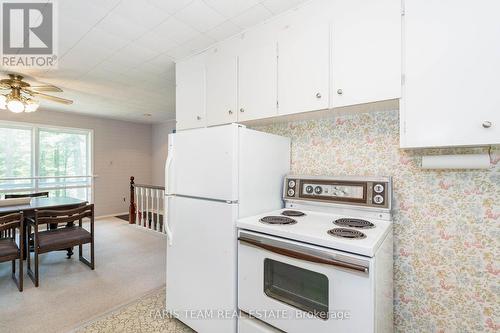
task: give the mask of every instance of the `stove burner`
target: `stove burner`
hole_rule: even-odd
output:
[[[287,217],[281,216],[267,216],[260,219],[260,222],[267,224],[276,225],[289,225],[297,223],[297,221],[293,219]]]
[[[281,213],[281,214],[285,216],[294,216],[296,217],[303,216],[306,214],[300,211],[292,210],[286,210]]]
[[[355,228],[364,229],[374,228],[375,226],[374,224],[368,221],[359,219],[349,218],[342,218],[334,221],[333,223],[338,226]]]
[[[350,239],[361,239],[366,238],[365,234],[357,230],[344,228],[335,228],[330,230],[329,229],[328,234],[329,234],[336,237]]]

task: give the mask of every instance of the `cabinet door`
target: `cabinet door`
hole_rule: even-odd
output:
[[[206,104],[207,122],[208,126],[236,122],[237,120],[237,56],[230,54],[226,54],[218,49],[208,50],[206,66]]]
[[[276,42],[255,43],[249,42],[245,47],[240,50],[240,54],[238,58],[239,66],[239,80],[238,90],[239,100],[238,120],[242,121],[276,116],[277,112],[277,47]]]
[[[498,90],[500,86],[500,44],[498,40],[500,33],[500,21],[497,16],[500,11],[500,4],[497,0],[463,1],[443,0],[439,1],[425,0],[405,0],[404,31],[404,74],[403,95],[401,107],[401,147],[419,147],[500,144],[500,94]]]
[[[202,127],[206,126],[205,111],[205,66],[202,56],[197,56],[181,62],[176,63],[176,118],[177,122],[176,127],[179,130]]]
[[[279,103],[278,114],[289,114],[329,108],[329,79],[330,65],[329,24],[327,20],[313,20],[309,17],[303,16],[288,23],[279,31],[278,40],[278,99]]]
[[[401,98],[401,0],[378,0],[374,1],[358,0],[334,0],[332,6],[333,10],[332,41],[332,72],[333,82],[332,101],[333,107],[338,107],[391,99]]]

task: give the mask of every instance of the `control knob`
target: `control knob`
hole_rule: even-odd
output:
[[[384,201],[384,199],[382,195],[375,195],[373,199],[376,204],[382,204]]]
[[[382,193],[384,190],[384,186],[381,184],[376,184],[374,187],[374,191],[377,193]]]
[[[309,194],[313,193],[313,187],[309,185],[310,186],[307,186],[305,190],[307,191],[305,192]]]
[[[314,189],[315,194],[319,194],[318,195],[322,193],[323,189],[322,191],[322,187],[318,186],[317,185]]]

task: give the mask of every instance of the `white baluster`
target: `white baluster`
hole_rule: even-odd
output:
[[[146,205],[146,212],[145,227],[148,227],[149,219],[149,189],[147,188],[145,189]]]
[[[144,225],[144,188],[141,187],[141,225]]]
[[[135,224],[138,224],[139,222],[139,195],[138,191],[140,190],[136,187],[135,188],[135,205],[136,215]]]
[[[160,231],[161,233],[160,218],[160,195],[161,193],[159,189],[156,189],[157,204],[156,219],[157,223],[156,224],[156,231]]]

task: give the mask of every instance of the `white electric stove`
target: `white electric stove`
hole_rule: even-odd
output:
[[[238,220],[238,307],[247,316],[239,322],[239,332],[334,332],[392,332],[392,224],[391,207],[392,185],[390,177],[331,177],[289,176],[284,181],[283,196],[285,208]]]

